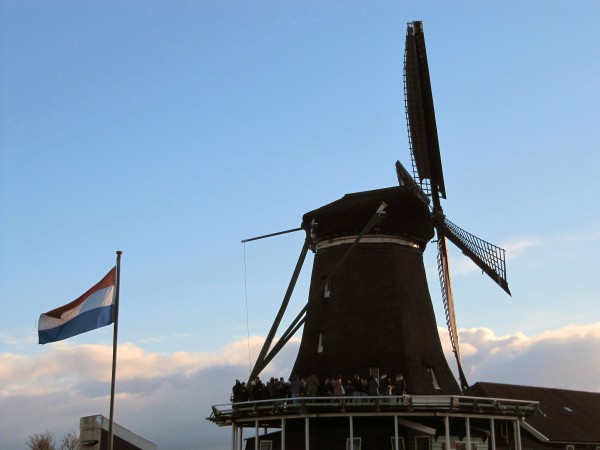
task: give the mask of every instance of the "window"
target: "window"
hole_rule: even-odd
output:
[[[431,450],[431,438],[427,436],[417,436],[415,439],[415,450]]]
[[[325,299],[329,299],[331,295],[330,284],[330,282],[326,282],[324,288],[323,298]]]
[[[347,438],[346,443],[346,450],[361,450],[361,438],[359,437],[354,437],[353,439]],[[352,442],[352,447],[351,444],[351,440]]]
[[[438,381],[434,371],[433,367],[431,367],[427,370],[430,372],[432,378],[432,382],[434,387],[436,390],[440,390],[441,388]]]
[[[319,333],[318,343],[318,347],[317,351],[318,353],[322,353],[323,351],[323,337],[324,333],[322,332]]]
[[[458,450],[467,450],[467,443],[465,442],[455,442],[455,449]],[[477,450],[477,443],[471,442],[471,450]]]
[[[391,438],[391,450],[405,450],[404,439],[403,437],[398,437],[398,448],[395,447],[395,438],[393,435]]]
[[[379,380],[379,367],[377,367],[371,366],[373,367],[369,367],[369,373],[370,377],[372,375],[375,379]]]
[[[262,440],[264,441],[259,441],[259,450],[272,450],[273,446],[272,445],[272,440]]]
[[[500,434],[504,439],[508,439],[509,434],[508,427],[508,422],[504,421],[503,421],[501,422],[500,423]]]
[[[575,448],[575,446],[573,445],[566,445],[565,449],[568,450],[574,450]]]

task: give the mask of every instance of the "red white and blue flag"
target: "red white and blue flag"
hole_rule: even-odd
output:
[[[114,303],[115,299],[116,271],[116,266],[99,282],[78,298],[70,303],[40,315],[38,326],[39,345],[61,340],[114,323]]]

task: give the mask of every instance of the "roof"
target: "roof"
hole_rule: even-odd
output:
[[[83,446],[101,443],[97,448],[106,449],[109,436],[109,432],[110,420],[102,415],[80,417],[80,439]],[[125,428],[116,423],[113,423],[114,429],[114,448],[124,450],[157,450],[157,445],[153,443]]]
[[[302,229],[311,233],[313,218],[317,223],[316,229],[312,230],[316,237],[317,242],[334,237],[348,235],[357,235],[369,221],[383,201],[387,205],[385,219],[375,227],[373,233],[380,234],[389,234],[403,236],[424,244],[433,238],[434,234],[433,225],[428,206],[416,195],[412,188],[402,186],[345,194],[342,198],[307,213],[303,215]]]
[[[542,442],[571,443],[587,443],[600,444],[600,397],[600,393],[589,392],[552,388],[525,386],[483,382],[478,382],[470,388],[472,395],[488,397],[539,401],[540,414],[528,417],[525,422],[532,428],[531,433]]]

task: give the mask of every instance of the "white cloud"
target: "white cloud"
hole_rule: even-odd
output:
[[[0,395],[37,395],[40,390],[45,393],[63,391],[84,382],[111,382],[112,346],[89,344],[72,346],[66,340],[45,347],[42,353],[32,358],[10,353],[1,354],[0,373]],[[200,371],[218,366],[245,367],[249,373],[249,360],[254,361],[264,341],[264,337],[251,336],[249,340],[236,341],[214,353],[204,352],[192,353],[184,352],[166,353],[146,352],[143,348],[131,343],[125,343],[118,346],[117,376],[119,380],[148,380],[168,377],[173,375],[190,376]],[[279,359],[275,359],[265,370],[267,373],[275,368]],[[297,338],[290,342],[298,342]]]
[[[514,384],[531,385],[600,392],[600,354],[596,351],[600,346],[600,323],[585,325],[571,325],[555,330],[550,330],[535,336],[528,336],[519,332],[510,335],[498,336],[489,328],[459,329],[459,336],[463,367],[470,383],[477,381],[488,381]],[[451,366],[455,366],[446,331],[440,327],[440,335],[444,344],[444,350]]]
[[[572,233],[564,235],[562,239],[570,241],[579,243],[592,241],[600,239],[600,230],[596,224],[596,229],[588,231],[576,233]]]
[[[253,361],[264,341],[263,337],[253,336],[248,340],[236,341],[213,353],[203,352],[194,353],[176,352],[171,354],[151,352],[130,343],[119,344],[118,353],[115,410],[115,421],[165,448],[176,450],[229,448],[229,433],[204,419],[210,415],[212,404],[228,403],[231,388],[236,378],[243,379],[249,374],[248,350]],[[55,432],[58,439],[68,432],[78,431],[80,417],[97,414],[108,416],[112,354],[112,345],[71,345],[65,341],[46,346],[39,355],[27,356],[11,353],[0,354],[0,410],[13,412],[0,422],[0,436],[4,437],[2,449],[13,450],[23,448],[29,434],[50,430]],[[289,375],[298,347],[299,339],[293,339],[263,372],[263,377]]]
[[[513,260],[522,257],[527,249],[536,246],[541,245],[544,243],[541,239],[534,237],[528,237],[524,238],[521,238],[505,242],[500,246],[506,250],[506,260]]]
[[[155,353],[130,343],[119,345],[117,392],[115,404],[115,418],[118,423],[170,450],[207,449],[229,449],[230,430],[220,428],[205,420],[211,410],[211,405],[228,402],[231,386],[236,378],[243,379],[249,374],[248,343],[252,362],[265,338],[254,336],[249,340],[235,341],[214,353],[200,352]],[[46,346],[39,355],[28,356],[11,353],[0,354],[0,411],[12,411],[0,423],[0,435],[4,437],[3,449],[12,450],[23,448],[29,434],[51,430],[59,437],[78,428],[79,417],[101,413],[108,417],[110,381],[111,347],[99,345],[71,345],[64,342]],[[519,332],[498,337],[490,328],[459,329],[464,368],[469,382],[484,381],[565,388],[600,392],[600,356],[597,351],[600,346],[600,323],[586,325],[573,325],[531,336]],[[263,378],[288,375],[299,348],[297,339],[288,344],[262,374]],[[445,330],[440,328],[440,336],[451,367],[455,366]]]
[[[24,333],[16,337],[14,335],[10,335],[2,333],[0,333],[0,344],[5,345],[9,345],[13,346],[18,345],[30,345],[34,344],[38,342],[38,338],[37,331],[34,332]]]

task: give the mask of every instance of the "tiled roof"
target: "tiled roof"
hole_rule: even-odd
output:
[[[540,405],[540,412],[535,416],[527,417],[526,422],[550,442],[563,443],[581,443],[600,444],[600,393],[551,388],[514,385],[483,382],[478,382],[471,387],[471,394],[475,396],[539,401]]]

